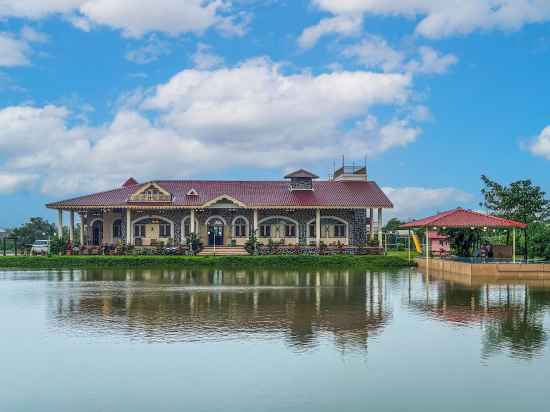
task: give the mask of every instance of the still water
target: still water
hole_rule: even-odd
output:
[[[542,283],[469,284],[456,279],[451,281],[409,269],[396,273],[352,272],[292,272],[197,270],[148,270],[0,271],[0,412],[32,411],[342,411],[547,411],[550,404],[550,351],[548,341],[550,330],[550,286]]]

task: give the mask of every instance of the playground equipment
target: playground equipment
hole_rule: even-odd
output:
[[[422,253],[422,248],[421,243],[416,233],[412,232],[411,235],[415,248],[418,253]]]

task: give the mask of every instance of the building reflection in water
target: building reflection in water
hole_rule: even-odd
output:
[[[54,327],[76,334],[96,333],[107,336],[125,336],[146,341],[167,342],[269,339],[284,339],[294,350],[303,351],[316,347],[321,339],[330,339],[341,351],[366,351],[369,339],[379,334],[391,319],[392,314],[387,291],[387,277],[382,273],[236,271],[208,270],[128,270],[124,271],[85,270],[49,273],[56,285],[51,296],[50,313]]]
[[[434,319],[449,323],[455,326],[480,326],[482,334],[482,357],[487,358],[496,353],[506,352],[513,357],[528,359],[542,355],[548,338],[544,323],[545,315],[550,307],[550,283],[541,281],[499,281],[480,279],[476,281],[466,280],[464,276],[430,272],[428,276],[419,272],[422,286],[413,292],[409,288],[408,303],[411,308]]]

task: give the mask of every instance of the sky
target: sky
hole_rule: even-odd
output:
[[[367,161],[370,178],[382,186],[396,207],[389,215],[407,219],[459,206],[479,208],[482,173],[502,183],[528,178],[550,193],[550,0],[139,0],[0,0],[0,227],[13,227],[36,215],[55,220],[45,203],[117,187],[131,176],[142,182],[157,179],[278,179],[291,170],[304,167],[326,178],[335,163]]]

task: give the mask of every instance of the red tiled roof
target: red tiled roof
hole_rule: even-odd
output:
[[[450,210],[439,214],[405,224],[400,227],[405,228],[410,228],[431,226],[438,227],[460,228],[464,227],[468,227],[513,228],[524,228],[528,226],[523,223],[493,216],[460,208]]]
[[[393,204],[375,182],[314,181],[312,191],[289,191],[289,183],[284,181],[196,181],[154,181],[161,187],[173,195],[171,206],[182,207],[199,207],[208,202],[225,195],[231,197],[249,207],[299,207],[372,208],[392,208]],[[49,208],[98,206],[101,207],[124,207],[132,194],[151,182],[140,185],[125,187],[48,204]],[[131,202],[132,206],[166,206],[166,202],[157,204],[149,202],[143,203]],[[188,191],[193,188],[197,191],[198,196],[187,196]]]

